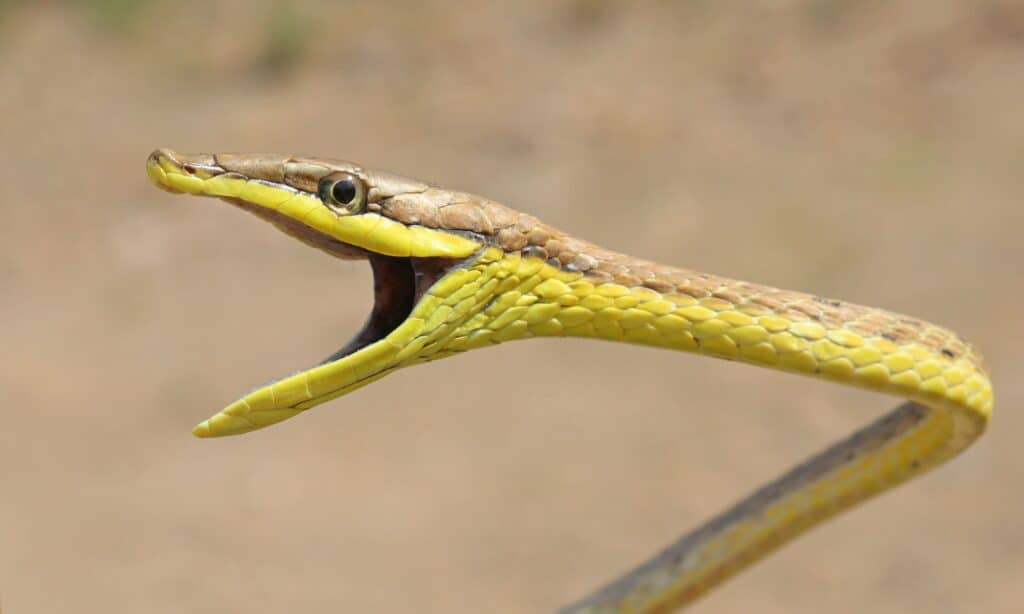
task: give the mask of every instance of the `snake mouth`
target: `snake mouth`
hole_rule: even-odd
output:
[[[369,262],[373,278],[373,303],[370,313],[362,325],[343,346],[308,369],[270,382],[245,396],[193,429],[193,434],[203,438],[245,433],[281,421],[319,404],[352,391],[385,375],[402,366],[403,352],[412,333],[417,332],[432,309],[424,304],[415,318],[411,317],[431,287],[469,259],[397,257],[380,254],[343,243],[321,233],[296,224],[291,219],[258,211],[252,211],[272,222],[276,227],[329,254],[346,260],[363,259]],[[222,199],[247,210],[252,210],[251,206],[236,199]]]
[[[147,172],[156,185],[170,192],[215,197],[266,220],[286,234],[335,257],[348,260],[368,260],[373,274],[374,302],[368,318],[351,339],[338,350],[311,368],[271,382],[245,395],[193,429],[195,436],[208,437],[239,434],[274,424],[334,398],[349,393],[397,369],[421,361],[420,351],[426,343],[437,343],[436,336],[428,335],[444,325],[444,318],[438,318],[437,299],[427,295],[433,287],[475,257],[480,245],[466,238],[423,227],[406,226],[377,214],[338,216],[315,196],[290,184],[274,181],[272,163],[251,171],[254,177],[220,165],[217,157],[203,154],[188,156],[167,150],[156,150],[147,161]]]
[[[370,314],[364,324],[344,346],[319,363],[326,364],[343,358],[375,342],[382,340],[408,318],[418,297],[413,266],[411,258],[397,258],[370,254],[369,259],[373,275],[374,303]]]
[[[253,205],[239,198],[221,197],[224,201],[268,221],[280,230],[323,252],[344,260],[368,260],[372,271],[374,302],[370,314],[362,326],[346,344],[317,364],[323,365],[346,357],[384,338],[400,326],[410,315],[414,307],[432,285],[463,260],[444,258],[396,257],[380,254],[342,242],[277,212]]]
[[[345,345],[318,364],[325,365],[349,356],[370,345],[383,340],[407,321],[416,306],[432,285],[458,265],[459,261],[437,258],[411,258],[392,257],[369,253],[368,258],[373,275],[374,303],[370,314],[362,326]]]

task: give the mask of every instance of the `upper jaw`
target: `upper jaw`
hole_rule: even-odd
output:
[[[166,148],[158,148],[151,153],[147,161],[147,170],[150,176],[159,187],[174,192],[188,191],[169,185],[160,179],[168,173],[191,175],[204,179],[226,173],[232,173],[250,179],[265,181],[313,194],[317,192],[317,182],[326,175],[337,172],[346,172],[359,177],[366,183],[368,190],[368,200],[373,203],[404,194],[419,194],[431,188],[424,182],[385,172],[367,170],[354,163],[336,159],[299,157],[270,153],[246,154],[218,153],[185,154]]]
[[[260,180],[315,194],[318,180],[332,172],[343,171],[362,177],[362,169],[351,163],[338,160],[323,160],[296,158],[281,154],[263,153],[253,154],[211,153],[185,154],[166,148],[159,148],[151,153],[147,162],[147,168],[157,172],[159,168],[166,173],[191,175],[204,179],[224,173],[233,173],[249,180]]]
[[[385,215],[374,199],[387,198],[385,192],[412,188],[427,190],[418,182],[404,182],[394,176],[367,172],[347,162],[304,158],[293,159],[271,154],[236,155],[226,154],[185,155],[166,149],[157,149],[147,159],[147,173],[156,185],[168,191],[223,198],[236,204],[240,201],[264,213],[273,212],[335,240],[382,256],[464,258],[481,249],[481,241],[457,233],[393,219]],[[339,169],[362,178],[369,189],[369,203],[365,212],[353,214],[331,209],[316,195],[316,182]]]

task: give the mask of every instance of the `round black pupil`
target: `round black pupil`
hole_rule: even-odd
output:
[[[336,202],[343,204],[349,204],[356,196],[357,191],[354,183],[348,178],[335,182],[331,189],[332,196]]]

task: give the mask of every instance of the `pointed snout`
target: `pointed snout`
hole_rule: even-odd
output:
[[[190,189],[195,183],[223,173],[225,169],[219,165],[214,154],[182,154],[167,148],[160,148],[153,151],[149,156],[146,163],[147,173],[153,183],[158,187],[171,193],[197,193],[197,189]]]

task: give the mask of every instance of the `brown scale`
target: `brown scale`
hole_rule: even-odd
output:
[[[952,360],[974,351],[951,333],[918,320],[845,302],[653,263],[618,253],[571,236],[542,222],[532,215],[519,212],[487,199],[464,193],[428,189],[420,193],[395,195],[380,202],[382,214],[404,223],[417,223],[430,227],[472,232],[488,243],[510,253],[520,251],[525,255],[536,256],[563,270],[582,273],[596,283],[613,282],[628,287],[644,286],[667,296],[684,295],[704,300],[718,298],[736,307],[755,306],[794,321],[815,321],[830,329],[844,327],[865,337],[882,337],[898,345],[917,343]]]

